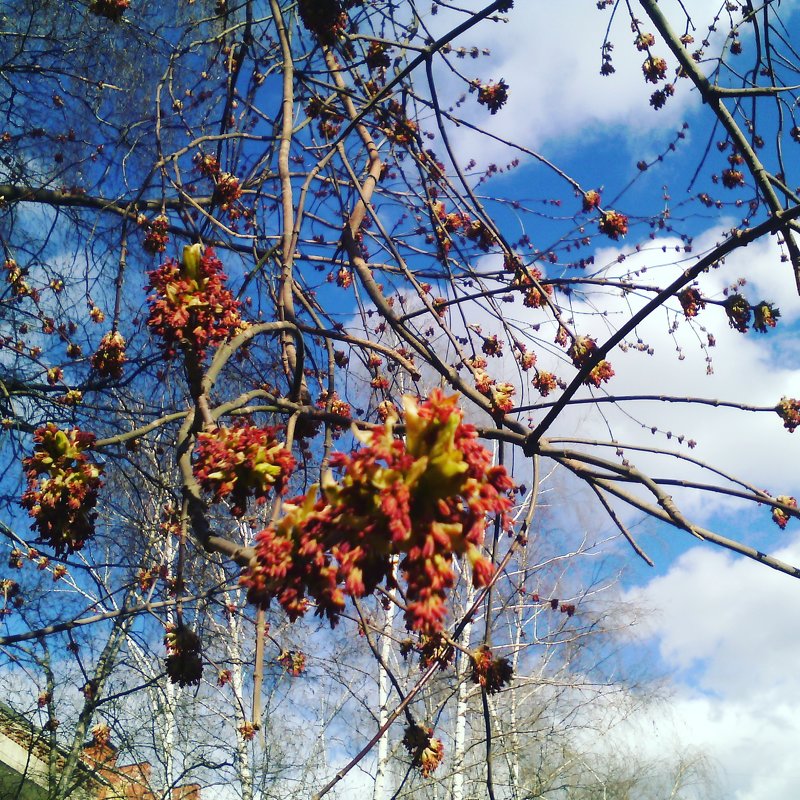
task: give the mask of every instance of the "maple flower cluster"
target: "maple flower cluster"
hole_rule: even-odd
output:
[[[478,103],[487,107],[492,115],[496,114],[508,100],[508,93],[509,85],[502,79],[496,83],[477,84],[478,94]]]
[[[240,183],[237,177],[231,173],[221,172],[216,177],[216,182],[213,195],[213,202],[220,206],[220,210],[230,212],[234,203],[241,197],[242,191]]]
[[[4,602],[0,610],[0,618],[7,616],[13,613],[12,609],[8,607],[10,601],[14,607],[18,608],[24,604],[24,599],[21,593],[21,589],[19,585],[15,580],[7,579],[0,579],[0,598]]]
[[[118,378],[122,377],[123,366],[126,360],[125,351],[126,343],[124,337],[117,331],[109,331],[102,338],[97,350],[90,359],[92,366],[101,377],[109,377]]]
[[[775,410],[783,421],[784,427],[792,433],[796,428],[800,427],[800,400],[787,397],[783,397]]]
[[[763,301],[752,308],[754,316],[753,325],[754,330],[762,333],[766,333],[768,328],[773,328],[777,326],[777,321],[781,315],[780,310],[772,304]]]
[[[162,214],[148,222],[143,216],[143,223],[146,227],[145,235],[142,246],[145,251],[154,255],[165,251],[169,240],[168,232],[169,228],[169,220],[166,215]]]
[[[346,3],[339,0],[298,0],[298,11],[304,25],[311,32],[324,44],[333,44],[336,39],[344,33],[348,23],[348,17],[345,9],[355,4],[351,1]]]
[[[183,687],[190,685],[199,685],[202,675],[201,643],[197,635],[190,629],[182,625],[169,625],[167,629],[164,641],[168,653],[165,664],[167,673],[172,683],[176,683]]]
[[[390,100],[387,106],[388,110],[388,115],[384,115],[386,119],[386,123],[381,129],[388,140],[396,144],[405,145],[409,144],[417,138],[419,130],[416,122],[408,118],[402,105],[397,100]]]
[[[599,207],[601,202],[601,194],[596,190],[590,190],[583,194],[582,201],[582,211],[587,212]]]
[[[35,449],[33,455],[23,460],[28,486],[20,501],[35,521],[32,527],[59,554],[78,552],[94,533],[95,507],[101,480],[102,467],[91,461],[86,452],[93,444],[96,438],[93,434],[75,429],[61,431],[53,422],[34,431]]]
[[[602,214],[599,220],[598,225],[600,232],[604,234],[613,240],[618,240],[620,236],[626,235],[628,231],[628,217],[616,211],[611,210]]]
[[[350,405],[339,397],[338,393],[334,391],[330,394],[324,389],[320,395],[315,405],[322,410],[326,410],[333,414],[350,419],[352,415],[352,411]],[[332,424],[333,436],[337,439],[343,429],[340,425]]]
[[[203,176],[209,178],[216,178],[220,173],[220,166],[218,160],[215,155],[198,152],[193,158],[193,162],[198,172]]]
[[[288,479],[294,467],[294,459],[285,445],[276,438],[277,429],[273,427],[262,428],[243,424],[232,427],[219,427],[198,433],[193,473],[203,489],[214,494],[213,501],[217,503],[230,495],[232,501],[231,514],[236,517],[245,515],[248,497],[254,496],[258,504],[264,504],[272,487],[278,493],[285,492]]]
[[[286,671],[291,677],[298,677],[303,674],[306,668],[306,657],[304,653],[300,651],[290,650],[288,651],[282,651],[276,660]]]
[[[597,348],[596,340],[587,336],[577,336],[573,342],[567,353],[572,359],[575,366],[580,369],[590,363]],[[605,360],[601,360],[589,373],[584,382],[599,388],[602,382],[607,382],[614,374],[613,367]]]
[[[24,297],[30,295],[35,301],[37,298],[37,290],[31,288],[25,279],[25,273],[13,258],[9,258],[4,261],[3,267],[6,272],[6,279],[10,286],[14,297]]]
[[[546,371],[539,371],[532,381],[533,387],[539,392],[542,397],[546,397],[558,387],[558,380],[554,374]]]
[[[120,21],[124,13],[130,7],[130,0],[93,0],[89,8],[90,12],[98,16],[102,16],[116,23]]]
[[[723,186],[729,189],[734,189],[745,185],[745,177],[742,171],[734,168],[729,168],[722,171],[721,175]]]
[[[734,293],[727,298],[724,304],[724,308],[729,321],[730,326],[741,333],[747,333],[751,317],[751,306],[741,294]]]
[[[523,266],[522,260],[515,256],[506,257],[504,264],[504,270],[515,273],[511,285],[515,287],[520,287],[524,294],[523,302],[525,306],[533,308],[543,307],[547,302],[545,295],[552,296],[554,288],[549,284],[542,285],[541,290],[537,288],[536,283],[541,284],[544,277],[541,271],[533,265]]]
[[[446,615],[445,594],[454,585],[453,557],[465,555],[471,564],[475,586],[486,586],[494,571],[491,563],[480,553],[488,514],[500,514],[502,524],[508,528],[513,484],[503,466],[492,466],[491,453],[478,442],[474,427],[464,424],[457,400],[436,389],[423,404],[410,397],[404,398],[406,440],[393,436],[394,417],[390,417],[382,429],[355,433],[363,446],[352,454],[334,454],[330,463],[343,474],[338,483],[329,472],[319,490],[284,503],[285,517],[256,536],[256,555],[242,578],[250,601],[266,609],[275,598],[293,620],[306,613],[311,598],[317,604],[316,613],[335,625],[344,609],[346,595],[357,598],[372,594],[382,581],[392,582],[392,555],[403,555],[400,567],[406,582],[406,624],[408,629],[431,635],[442,630]]]
[[[493,657],[491,647],[483,645],[471,654],[472,667],[471,678],[473,682],[480,685],[490,694],[494,694],[500,691],[504,685],[508,684],[513,676],[513,669],[508,659],[503,657]]]
[[[365,62],[370,71],[375,71],[384,70],[391,65],[391,58],[388,52],[389,45],[381,42],[373,41],[369,46],[365,58]]]
[[[698,289],[694,287],[690,287],[680,292],[677,296],[681,304],[684,314],[687,319],[696,317],[700,311],[706,307],[706,303]]]
[[[155,292],[148,297],[150,308],[148,324],[164,341],[165,356],[172,357],[177,347],[183,340],[190,344],[198,358],[203,358],[206,348],[216,346],[235,333],[242,325],[239,303],[225,285],[227,278],[212,248],[206,248],[200,256],[200,245],[184,248],[182,264],[170,258],[159,268],[148,273],[149,283],[145,289]]]
[[[432,736],[433,728],[425,728],[417,724],[411,724],[404,730],[403,745],[412,757],[412,765],[420,771],[423,777],[429,777],[438,767],[442,763],[444,756],[444,746],[441,740]]]
[[[657,83],[665,78],[667,69],[667,63],[663,58],[650,56],[646,58],[642,65],[642,70],[646,81],[653,83]]]
[[[784,510],[773,507],[771,514],[773,520],[782,530],[785,529],[790,517]],[[796,498],[789,496],[782,495],[775,498],[777,501],[791,508],[797,509],[797,502]]]

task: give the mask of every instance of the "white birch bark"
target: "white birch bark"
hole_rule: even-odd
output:
[[[459,654],[457,664],[457,671],[459,683],[456,709],[452,769],[453,775],[451,793],[452,800],[464,800],[466,736],[466,728],[470,687],[465,676],[470,668],[470,662],[464,654]],[[472,621],[465,627],[461,641],[465,646],[469,646],[472,629]],[[474,598],[474,589],[470,580],[468,584],[465,607],[469,608]]]

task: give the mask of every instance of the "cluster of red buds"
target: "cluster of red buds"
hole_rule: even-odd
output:
[[[286,671],[290,675],[294,677],[298,677],[303,674],[306,668],[306,657],[304,653],[300,651],[288,650],[290,651],[282,651],[280,655],[276,658],[277,663],[281,665]]]
[[[592,338],[587,336],[577,336],[566,353],[572,359],[575,366],[580,369],[589,364],[592,360],[597,347],[596,341]],[[584,382],[598,387],[604,382],[608,381],[615,374],[609,362],[602,360],[593,367],[587,376]]]
[[[126,360],[125,350],[126,344],[124,337],[117,331],[109,331],[103,336],[97,349],[90,359],[92,366],[101,377],[121,378],[123,370],[123,366]]]
[[[222,172],[217,175],[212,200],[223,211],[231,212],[234,203],[242,196],[242,191],[240,183],[237,177],[230,173]]]
[[[31,296],[35,303],[39,301],[39,293],[37,289],[32,289],[25,279],[25,273],[13,258],[9,258],[4,261],[3,266],[6,272],[6,279],[11,287],[12,293],[15,297],[20,297]]]
[[[751,306],[742,294],[734,293],[727,298],[724,304],[725,311],[729,321],[730,326],[741,333],[747,333],[751,317]]]
[[[599,207],[601,202],[601,194],[596,190],[591,190],[583,194],[582,201],[582,208],[583,212],[588,212]]]
[[[370,44],[366,54],[365,61],[368,68],[372,71],[383,71],[391,65],[391,59],[388,52],[389,48],[388,44],[381,42],[373,41]]]
[[[684,314],[687,319],[696,317],[700,311],[706,307],[706,302],[702,297],[698,289],[693,287],[689,287],[681,292],[677,295],[678,299],[681,304]]]
[[[3,604],[0,608],[0,617],[12,614],[12,608],[8,606],[10,602],[16,608],[21,607],[24,603],[24,599],[22,595],[20,586],[16,581],[7,578],[5,579],[0,579],[0,596],[2,596]]]
[[[104,17],[116,23],[120,21],[124,13],[130,6],[130,0],[93,0],[89,8],[90,12],[98,16]]]
[[[353,284],[353,276],[351,271],[342,265],[336,273],[335,280],[336,284],[341,288],[347,289]]]
[[[600,74],[604,76],[608,76],[616,72],[612,62],[612,53],[614,46],[612,42],[607,41],[602,45],[601,52],[602,62]],[[602,8],[606,5],[615,1],[613,0],[598,0],[597,7]]]
[[[440,201],[433,203],[433,211],[443,230],[449,233],[459,231],[466,228],[470,221],[469,216],[464,212],[448,212],[444,203]]]
[[[89,317],[93,322],[98,324],[102,323],[105,319],[105,315],[103,311],[97,305],[89,304]]]
[[[245,721],[242,725],[239,726],[238,730],[241,736],[244,741],[252,741],[255,737],[256,734],[260,726],[249,721]]]
[[[271,489],[283,494],[294,466],[294,460],[289,450],[276,437],[277,428],[271,427],[262,428],[244,424],[231,427],[218,427],[198,433],[193,473],[203,489],[213,494],[213,502],[219,502],[230,495],[232,503],[231,512],[234,517],[242,517],[246,511],[248,498],[255,497],[257,504],[264,504]]]
[[[646,81],[655,84],[662,80],[666,77],[667,63],[664,58],[656,57],[647,57],[642,65],[642,70]]]
[[[223,669],[218,671],[217,680],[217,686],[221,688],[231,683],[233,677],[231,669]]]
[[[546,397],[558,387],[558,380],[554,374],[546,371],[539,371],[532,381],[533,387],[539,392],[542,397]]]
[[[298,0],[297,6],[300,17],[305,27],[312,33],[324,44],[333,44],[344,32],[348,23],[348,17],[343,3],[339,0]]]
[[[21,498],[21,504],[35,521],[32,527],[59,554],[76,552],[94,535],[95,510],[98,490],[102,484],[100,477],[102,468],[90,460],[86,452],[94,444],[95,435],[75,429],[61,431],[53,422],[34,431],[35,450],[33,455],[23,460],[29,486]]]
[[[465,233],[466,237],[471,241],[475,242],[480,250],[487,252],[495,245],[496,241],[495,235],[491,231],[481,220],[473,220],[466,228]]]
[[[200,244],[184,248],[182,264],[170,258],[159,268],[148,273],[149,283],[146,288],[155,292],[147,298],[151,308],[148,324],[164,341],[166,357],[172,357],[178,345],[184,340],[193,348],[198,358],[203,358],[207,347],[214,347],[236,333],[243,324],[239,312],[240,305],[225,285],[227,278],[212,248],[201,249]]]
[[[490,399],[494,408],[498,411],[506,413],[513,409],[513,398],[516,393],[516,389],[514,385],[508,382],[499,383],[485,370],[486,360],[482,358],[469,359],[466,363],[474,370],[475,389]]]
[[[438,767],[442,763],[444,756],[444,746],[441,740],[432,736],[433,728],[425,728],[417,724],[411,724],[404,730],[403,745],[412,757],[412,765],[420,771],[423,777],[429,777]]]
[[[608,382],[615,374],[611,364],[605,360],[601,360],[590,372],[587,376],[584,382],[587,385],[592,385],[598,389],[602,383]]]
[[[534,266],[530,266],[524,269],[521,266],[515,273],[513,284],[521,288],[524,293],[523,303],[526,307],[533,308],[539,308],[545,306],[547,301],[545,296],[552,296],[553,292],[552,286],[548,284],[544,285],[539,288],[536,284],[541,282],[544,276],[540,270]]]
[[[168,231],[169,225],[169,220],[166,215],[161,214],[148,222],[145,218],[144,223],[146,230],[142,246],[145,251],[151,254],[156,254],[164,252],[169,241]]]
[[[721,176],[723,186],[729,189],[734,189],[745,185],[745,177],[742,171],[741,171],[732,167],[722,171]]]
[[[492,115],[496,114],[508,100],[508,92],[509,86],[502,78],[497,82],[490,82],[487,84],[481,84],[477,82],[472,85],[478,89],[478,103],[487,107]]]
[[[378,419],[384,424],[389,418],[398,416],[398,412],[396,406],[389,400],[383,400],[377,405],[376,412]]]
[[[168,568],[164,565],[154,565],[150,567],[142,567],[137,571],[136,578],[137,585],[142,593],[148,592],[155,584],[158,579],[162,578],[166,579],[168,575]]]
[[[753,325],[754,330],[762,333],[766,333],[768,328],[773,328],[777,326],[777,321],[781,315],[779,309],[775,308],[773,304],[763,301],[752,308],[754,314]]]
[[[168,626],[164,640],[168,653],[165,664],[167,673],[172,683],[176,683],[183,687],[190,685],[199,685],[202,675],[201,643],[197,635],[190,629],[181,624]]]
[[[585,336],[578,336],[573,341],[567,353],[572,359],[575,366],[580,369],[589,364],[593,358],[597,348],[596,340],[591,337]]]
[[[317,604],[316,612],[335,625],[344,609],[346,594],[357,599],[372,594],[382,581],[392,581],[392,556],[403,555],[400,567],[406,582],[406,626],[427,635],[441,632],[447,612],[445,602],[446,591],[454,585],[453,557],[464,555],[471,561],[474,585],[486,586],[493,573],[493,565],[480,553],[488,514],[501,514],[501,524],[508,529],[513,485],[503,466],[492,466],[492,454],[477,441],[476,429],[463,423],[456,397],[447,397],[437,389],[423,404],[410,397],[404,397],[406,439],[393,436],[394,416],[388,419],[383,429],[356,433],[363,446],[349,455],[335,453],[330,464],[343,475],[338,483],[329,472],[325,477],[318,497],[316,490],[284,504],[285,517],[256,536],[256,555],[242,578],[249,601],[266,609],[275,598],[293,620],[305,613],[311,597]]]
[[[480,685],[490,694],[494,694],[500,691],[504,686],[510,682],[513,675],[513,669],[509,660],[503,657],[493,657],[491,647],[483,645],[470,654],[472,665],[471,678],[473,682]]]
[[[306,106],[306,113],[309,118],[318,120],[318,128],[320,135],[328,139],[335,138],[339,133],[344,116],[331,105],[327,103],[317,96],[313,96]]]
[[[666,103],[668,98],[674,95],[675,91],[674,85],[670,83],[666,83],[663,88],[655,90],[652,94],[649,101],[650,105],[656,110],[663,108]]]
[[[204,154],[200,152],[193,157],[193,162],[197,170],[203,177],[212,178],[216,178],[220,173],[220,166],[217,158],[212,154]]]
[[[418,652],[420,667],[425,669],[437,662],[440,666],[445,667],[454,661],[455,649],[442,634],[428,635],[422,634],[417,637],[417,642],[410,638],[403,640],[400,644],[400,653],[405,661],[413,651]]]
[[[407,145],[416,140],[419,130],[417,123],[407,117],[402,105],[397,100],[391,100],[388,104],[388,108],[389,116],[386,123],[381,129],[388,140],[394,143],[402,145]]]
[[[513,398],[516,393],[516,389],[514,385],[508,382],[502,382],[492,387],[491,398],[493,406],[500,411],[507,413],[511,411],[514,407]]]
[[[598,222],[599,231],[613,240],[618,240],[620,236],[625,236],[628,231],[628,217],[616,211],[611,210],[602,214]]]
[[[316,403],[317,407],[335,415],[349,419],[352,417],[352,411],[350,405],[345,401],[341,399],[336,391],[329,394],[327,390],[323,390],[320,395]],[[339,425],[333,424],[332,428],[335,437],[345,428]],[[388,382],[386,387],[388,389]]]
[[[800,427],[800,400],[787,397],[783,397],[776,408],[776,411],[783,422],[786,429],[792,432],[798,427]]]
[[[773,507],[772,512],[772,519],[782,530],[785,529],[790,517],[784,510]],[[793,509],[797,509],[797,501],[794,497],[781,495],[775,498],[777,501]]]
[[[482,352],[488,356],[493,357],[500,357],[503,352],[503,342],[496,334],[483,338],[482,348]]]

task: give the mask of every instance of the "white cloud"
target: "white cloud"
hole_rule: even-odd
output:
[[[800,641],[796,610],[800,583],[725,553],[697,547],[683,554],[667,573],[625,593],[625,600],[638,606],[660,609],[646,621],[667,668],[674,672],[677,695],[670,708],[677,733],[684,743],[711,756],[719,765],[726,796],[739,800],[766,800],[794,797],[800,780],[800,763],[795,756],[800,730],[796,709],[800,696],[800,674],[794,667],[800,657]],[[800,561],[800,541],[794,541],[777,554],[788,561]]]
[[[518,0],[506,16],[507,24],[484,22],[452,43],[468,50],[474,45],[490,50],[490,57],[453,59],[453,64],[467,80],[505,80],[510,86],[508,102],[501,112],[492,117],[472,96],[456,111],[469,121],[506,140],[537,150],[545,144],[589,148],[596,137],[613,129],[614,134],[635,145],[636,151],[646,158],[656,156],[664,141],[653,133],[674,129],[701,100],[688,80],[676,80],[676,93],[659,112],[650,108],[649,99],[656,86],[643,80],[642,64],[647,54],[635,50],[629,16],[622,5],[612,19],[610,10],[598,11],[593,0],[563,0],[556,2]],[[721,10],[719,0],[661,0],[660,8],[679,33],[686,29],[695,36],[697,48],[704,37],[710,38],[707,54],[715,57],[721,50],[727,30],[723,22],[712,34],[707,30]],[[493,160],[501,164],[520,154],[463,127],[449,131],[458,152],[477,159],[484,166]],[[449,89],[442,97],[458,96],[466,90],[463,82],[437,61],[437,82]],[[464,17],[442,11],[428,20],[432,35],[440,35]],[[601,76],[601,47],[609,30],[615,74]],[[674,80],[676,60],[658,34],[652,53],[668,62],[668,78]],[[637,9],[643,32],[655,32],[642,9]],[[797,2],[783,2],[781,6],[785,24]],[[749,46],[750,28],[741,31],[746,54]],[[486,5],[482,0],[473,4],[476,10]],[[707,61],[704,66],[710,70],[717,62]]]
[[[675,96],[657,113],[649,107],[649,98],[656,86],[645,82],[641,67],[645,55],[635,49],[627,13],[620,9],[611,30],[615,75],[601,76],[601,49],[610,17],[609,11],[599,12],[589,0],[560,2],[518,2],[507,16],[508,24],[485,24],[453,43],[468,48],[474,43],[491,50],[491,56],[453,61],[464,77],[486,81],[504,79],[510,86],[508,103],[496,117],[478,105],[473,94],[459,110],[470,121],[507,140],[536,149],[546,142],[590,142],[605,128],[613,126],[641,143],[651,131],[674,127],[689,106],[700,101],[687,82],[681,83]],[[468,154],[480,154],[481,163],[513,157],[510,151],[462,128],[451,132],[458,151]],[[697,0],[690,4],[698,20],[710,20],[720,5],[710,0]],[[464,91],[463,83],[452,78],[445,67],[438,70],[439,79],[459,93]],[[653,52],[668,59],[672,75],[676,64],[663,42],[659,42]],[[436,32],[442,32],[454,17],[441,14]],[[647,150],[659,145],[649,144]]]

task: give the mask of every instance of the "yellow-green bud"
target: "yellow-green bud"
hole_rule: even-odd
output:
[[[184,246],[182,260],[185,276],[193,280],[197,280],[198,272],[203,248],[201,244],[197,243]]]

